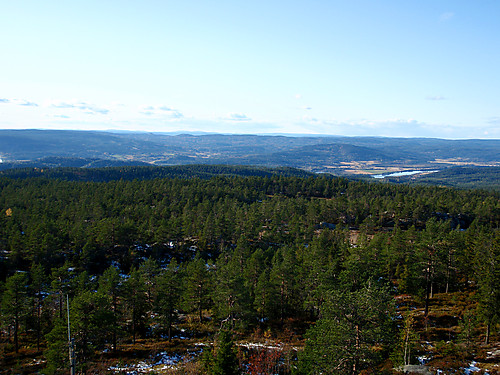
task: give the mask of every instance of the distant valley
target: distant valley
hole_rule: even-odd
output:
[[[290,167],[316,173],[329,173],[334,175],[363,178],[403,171],[420,171],[424,172],[401,176],[386,177],[384,181],[403,182],[420,182],[467,187],[494,187],[499,185],[500,167],[500,140],[450,140],[423,138],[408,138],[309,136],[234,135],[210,134],[118,133],[110,132],[55,130],[0,130],[0,170],[29,167],[47,168],[60,167],[79,167],[94,168],[116,166],[163,166],[201,164],[224,165],[246,165],[264,167]],[[428,171],[439,171],[429,175]]]

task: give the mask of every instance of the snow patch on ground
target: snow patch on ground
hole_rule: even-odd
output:
[[[493,360],[500,359],[500,349],[495,349],[497,350],[488,351],[487,354],[488,355],[486,359],[489,360]]]
[[[189,361],[202,353],[204,347],[209,347],[214,344],[200,342],[194,344],[196,348],[183,355],[174,353],[161,352],[148,360],[144,360],[137,363],[136,364],[111,366],[107,370],[117,374],[136,375],[145,373],[158,372],[170,369],[178,369],[180,365]],[[257,343],[247,342],[245,343],[236,343],[237,346],[245,348],[249,350],[283,350],[283,344],[271,343]],[[291,347],[291,349],[297,351],[297,347]]]
[[[275,344],[277,343],[256,343],[249,342],[245,343],[236,343],[236,346],[241,347],[243,347],[250,350],[251,349],[257,349],[276,350],[283,350],[284,348],[283,344],[281,343]],[[296,347],[291,347],[292,350],[296,351],[300,350]]]
[[[476,361],[472,361],[469,365],[470,366],[464,369],[464,373],[465,375],[469,375],[473,373],[473,372],[477,372],[481,370],[479,369],[481,368],[477,367],[477,363]],[[486,373],[487,375],[487,372]]]
[[[235,344],[240,347],[244,347],[248,349],[260,349],[275,350],[279,350],[283,348],[279,345],[274,344],[274,345],[259,343],[237,343],[239,344]]]
[[[432,358],[432,356],[428,355],[421,355],[423,356],[418,356],[417,358],[420,364],[420,365],[424,365],[429,362]]]
[[[142,361],[136,364],[131,365],[127,366],[112,366],[107,369],[115,373],[120,373],[130,375],[134,375],[142,373],[156,372],[158,371],[177,368],[178,364],[184,362],[187,356],[178,354],[172,353],[163,352],[158,354],[152,359],[148,361]]]
[[[482,370],[477,366],[477,362],[476,361],[472,361],[469,365],[469,367],[463,368],[463,374],[466,375],[470,375],[476,372],[478,372]],[[440,369],[436,369],[436,374],[440,375],[441,374],[446,374],[446,372]],[[489,374],[488,371],[485,371],[484,374]]]

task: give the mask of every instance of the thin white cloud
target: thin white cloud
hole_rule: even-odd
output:
[[[172,111],[168,113],[168,117],[172,119],[180,119],[184,117],[183,114],[177,111]]]
[[[226,120],[233,121],[251,121],[251,118],[247,117],[245,114],[237,113],[230,113],[226,118]]]
[[[317,118],[309,116],[310,115],[306,115],[302,117],[302,121],[303,120],[307,122],[316,123],[319,121]]]
[[[13,99],[1,98],[0,101],[0,103],[8,103],[22,106],[31,107],[38,107],[38,104],[34,102],[22,99]]]
[[[22,100],[17,103],[17,104],[23,106],[39,107],[38,106],[38,104],[33,102]]]
[[[179,111],[173,108],[163,105],[159,106],[155,106],[147,105],[149,106],[144,106],[140,111],[141,114],[148,116],[166,117],[170,119],[180,119],[184,117],[182,113]]]
[[[82,111],[87,114],[101,114],[105,115],[109,113],[109,109],[104,108],[93,105],[92,104],[80,101],[74,101],[70,102],[53,102],[50,106],[54,108],[65,109],[76,109]]]
[[[426,100],[433,101],[440,101],[447,100],[447,98],[443,96],[428,96],[427,95]]]
[[[441,22],[444,22],[449,20],[453,18],[456,15],[452,12],[446,12],[442,14],[441,14],[439,19],[440,19]]]

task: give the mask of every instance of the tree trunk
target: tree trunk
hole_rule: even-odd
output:
[[[135,311],[133,311],[132,314],[132,323],[133,339],[133,344],[137,343],[136,342],[136,322]]]
[[[113,295],[113,314],[114,320],[113,325],[114,323],[115,327],[113,327],[112,340],[112,349],[115,353],[116,352],[117,346],[117,341],[116,326],[118,323],[116,316],[117,316],[117,299],[116,295]]]
[[[407,331],[405,336],[404,349],[404,365],[409,365],[409,360],[410,356],[409,349],[409,332]]]
[[[172,334],[171,336],[172,327],[171,320],[169,320],[168,327],[168,341],[171,342],[171,340]]]
[[[446,284],[446,288],[445,292],[448,293],[449,291],[449,285],[451,273],[452,255],[450,250],[449,252],[447,268]]]
[[[282,278],[280,286],[280,325],[283,326],[284,320],[284,276],[282,273]]]
[[[487,326],[486,332],[485,343],[487,345],[489,344],[490,334],[491,325],[490,321],[488,321]]]
[[[360,335],[359,326],[357,325],[355,326],[356,330],[356,336],[355,343],[356,355],[353,366],[353,370],[352,374],[355,375],[358,373],[359,369],[359,361],[360,361],[359,357],[358,352],[360,348]]]
[[[37,350],[39,353],[40,349],[40,345],[41,327],[41,311],[40,304],[38,304],[37,309]]]
[[[63,296],[62,292],[60,292],[59,305],[59,318],[62,319],[63,319]]]
[[[425,307],[425,311],[424,316],[427,317],[428,315],[429,309],[430,291],[431,287],[430,276],[430,270],[428,267],[426,274],[426,290]]]
[[[202,302],[202,294],[203,294],[202,290],[202,286],[200,283],[198,286],[198,307],[199,319],[200,323],[201,323],[203,319],[202,312],[203,305]]]
[[[19,350],[18,335],[19,320],[17,315],[17,313],[15,317],[14,328],[14,339],[15,347],[15,351],[17,354]]]

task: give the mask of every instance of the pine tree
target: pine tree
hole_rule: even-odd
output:
[[[241,323],[245,323],[247,318],[252,312],[251,303],[248,291],[244,285],[244,281],[238,259],[233,257],[228,254],[221,254],[216,264],[216,282],[213,294],[213,298],[217,315],[221,319],[230,323],[232,329],[236,319],[240,319]]]
[[[375,285],[369,281],[362,289],[352,292],[341,290],[332,291],[329,301],[325,303],[321,313],[321,319],[307,332],[305,349],[299,357],[299,374],[358,374],[361,370],[370,366],[377,362],[377,347],[381,348],[392,341],[392,331],[393,301],[386,288]]]
[[[202,314],[203,310],[208,307],[210,300],[210,289],[211,287],[210,272],[209,268],[211,264],[207,264],[203,258],[196,256],[195,259],[187,263],[184,272],[185,276],[184,280],[183,303],[184,307],[189,311],[196,311],[200,322],[202,322],[203,318]]]
[[[168,339],[170,342],[172,335],[172,326],[176,318],[176,312],[179,306],[180,298],[180,293],[182,288],[181,279],[177,262],[173,259],[170,263],[167,268],[163,270],[155,279],[155,291],[153,297],[153,309],[158,315],[158,319],[162,328],[166,328],[168,333]]]
[[[112,312],[108,308],[105,294],[93,291],[84,291],[73,298],[70,304],[71,332],[75,340],[76,353],[80,364],[84,369],[87,361],[92,358],[96,350],[102,350],[107,341],[108,333],[108,328],[113,322]]]
[[[66,369],[69,367],[68,352],[68,337],[67,324],[66,319],[56,318],[52,329],[45,337],[47,344],[47,348],[44,352],[44,355],[47,360],[47,365],[43,372],[45,374],[50,375],[64,373],[66,372],[61,369]]]
[[[138,270],[133,269],[130,273],[129,278],[125,280],[123,293],[124,297],[124,311],[131,323],[131,327],[130,327],[132,334],[134,344],[138,333],[141,337],[145,331],[147,317],[147,313],[150,309],[150,305],[148,303],[146,286],[143,278],[141,274]]]
[[[17,354],[19,350],[19,333],[21,321],[27,313],[29,305],[28,296],[28,278],[26,273],[22,272],[18,272],[6,279],[5,288],[2,298],[2,306],[3,316],[7,319],[8,323],[13,329],[15,350]]]
[[[500,320],[500,231],[486,233],[481,233],[476,240],[476,275],[478,286],[478,302],[479,314],[486,326],[485,339],[485,343],[488,344],[490,339],[491,329],[494,323]]]
[[[226,330],[221,330],[216,340],[214,358],[208,370],[210,375],[236,375],[240,373],[236,351],[232,338],[231,332]]]
[[[119,299],[122,294],[122,279],[117,268],[110,266],[99,279],[99,285],[98,292],[106,298],[107,309],[111,312],[111,323],[108,329],[112,337],[112,349],[116,351],[117,345],[117,337],[120,330],[120,320],[122,313],[120,308]]]
[[[45,275],[41,264],[33,264],[31,268],[31,293],[33,297],[33,304],[35,323],[37,350],[40,351],[40,346],[42,327],[43,294],[47,291],[47,286],[45,280]]]

